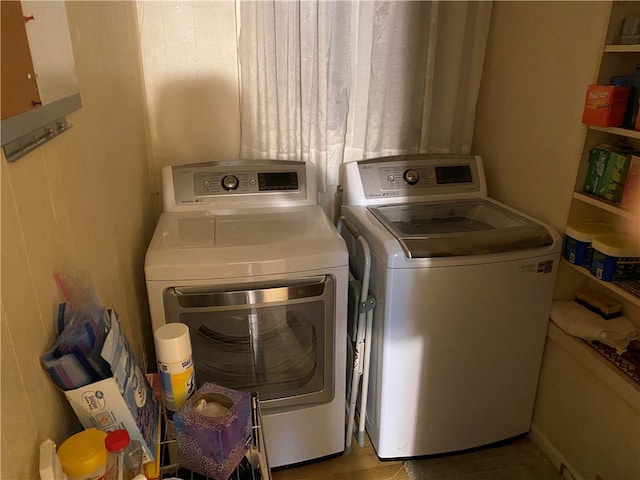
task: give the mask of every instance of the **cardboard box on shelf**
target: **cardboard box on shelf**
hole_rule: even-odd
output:
[[[621,127],[623,124],[628,100],[630,93],[630,86],[598,85],[589,85],[587,89],[583,114],[582,121],[585,124],[604,127]]]
[[[597,188],[596,195],[606,200],[616,203],[621,201],[631,157],[631,153],[611,150],[608,157],[602,176]]]
[[[640,203],[640,156],[635,154],[631,157],[622,195],[621,204],[621,208],[629,209],[633,206],[633,202],[636,202],[636,208],[639,201]]]
[[[639,130],[638,115],[640,104],[640,66],[636,66],[632,75],[630,78],[630,88],[631,88],[625,114],[625,119],[623,124],[623,128]]]
[[[162,431],[163,433],[162,422],[163,416],[161,413],[158,417],[158,423],[156,449],[156,454],[153,461],[143,465],[143,472],[147,480],[159,480],[161,477],[161,459],[162,461],[161,446],[163,445],[162,438]],[[146,377],[154,393],[156,399],[161,406],[162,404],[162,394],[160,377],[158,373],[147,373]]]
[[[602,178],[609,155],[610,149],[613,148],[609,145],[603,144],[591,149],[589,155],[589,160],[588,169],[583,187],[583,192],[586,193],[595,195]]]
[[[155,460],[158,425],[159,405],[153,390],[138,364],[122,331],[115,311],[110,310],[111,327],[104,344],[101,355],[111,366],[113,376],[76,389],[64,391],[65,395],[84,428],[94,427],[107,432],[122,428],[127,430],[131,438],[139,440],[143,448],[143,464]]]

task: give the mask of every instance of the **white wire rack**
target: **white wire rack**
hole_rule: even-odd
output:
[[[251,442],[249,450],[241,462],[227,480],[272,480],[262,428],[262,419],[259,400],[257,393],[251,393],[252,405],[252,423]],[[178,460],[176,440],[170,437],[168,423],[163,412],[165,426],[160,449],[160,479],[201,480],[214,480],[208,477],[181,467]]]

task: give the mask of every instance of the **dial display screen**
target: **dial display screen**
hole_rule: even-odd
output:
[[[259,191],[279,190],[297,190],[299,187],[297,172],[267,172],[263,173],[258,173],[258,185]]]
[[[439,166],[435,167],[435,171],[437,184],[469,183],[473,183],[473,181],[470,165],[455,165],[453,166]]]

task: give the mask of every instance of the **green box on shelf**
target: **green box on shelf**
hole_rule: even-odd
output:
[[[611,147],[610,145],[600,145],[591,149],[589,155],[589,164],[583,188],[584,193],[592,194],[596,195],[608,160]]]
[[[601,180],[598,183],[596,194],[597,196],[612,202],[620,202],[622,197],[625,182],[631,158],[631,153],[619,151],[610,150],[609,154]]]

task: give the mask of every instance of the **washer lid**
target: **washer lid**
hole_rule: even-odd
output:
[[[480,199],[469,201],[455,201],[440,203],[422,203],[368,207],[369,211],[398,239],[408,258],[422,258],[473,255],[504,252],[547,246],[553,244],[553,239],[548,230],[541,224],[485,200]]]
[[[256,211],[243,210],[218,214],[207,212],[164,212],[161,216],[146,254],[145,273],[147,280],[216,279],[276,274],[280,275],[347,265],[348,254],[344,241],[323,211],[319,206],[283,208],[267,208]]]

